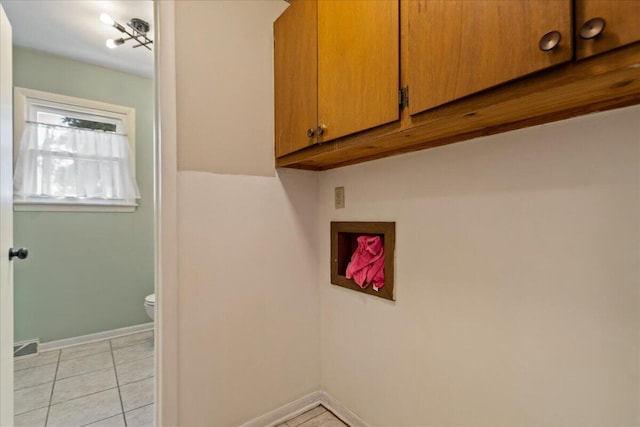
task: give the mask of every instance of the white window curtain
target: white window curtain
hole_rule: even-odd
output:
[[[113,204],[135,204],[135,200],[140,197],[132,166],[129,141],[125,135],[99,131],[26,122],[21,140],[14,173],[14,200],[19,201],[56,201],[51,199],[70,201],[101,202],[109,201]]]

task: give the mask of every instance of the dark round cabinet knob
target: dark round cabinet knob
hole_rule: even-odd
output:
[[[15,248],[10,248],[9,253],[9,260],[11,260],[15,257],[16,257],[22,260],[26,259],[28,256],[28,249],[24,248],[14,249]]]
[[[309,137],[313,137],[315,134],[315,130],[313,128],[309,128],[307,131],[307,136]]]
[[[597,17],[589,20],[583,24],[579,32],[580,38],[587,40],[596,38],[604,31],[606,24],[605,19]]]
[[[326,126],[324,125],[319,125],[317,129],[317,135],[319,136],[323,135],[326,128]]]
[[[545,51],[550,51],[557,47],[561,40],[561,33],[557,31],[551,31],[542,36],[540,40],[539,45],[540,50]]]

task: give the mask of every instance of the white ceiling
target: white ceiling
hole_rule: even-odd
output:
[[[106,13],[127,28],[126,23],[133,18],[139,18],[149,22],[151,28],[149,37],[153,40],[153,0],[119,0],[107,1],[83,0],[0,0],[12,25],[14,45],[39,50],[85,62],[150,78],[153,76],[153,52],[143,47],[133,48],[133,41],[129,41],[115,49],[108,49],[105,44],[107,39],[116,39],[124,36],[116,29],[99,21],[100,13]]]

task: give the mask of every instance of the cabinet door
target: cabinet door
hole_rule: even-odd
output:
[[[409,91],[409,111],[414,114],[542,69],[570,60],[572,56],[571,0],[408,0],[401,2],[401,7],[408,8],[407,30],[408,56],[406,62]],[[542,36],[553,31],[559,31],[561,38],[559,44],[550,51],[542,51],[539,46]]]
[[[307,135],[309,128],[315,132],[317,125],[317,7],[316,1],[297,0],[292,3],[274,23],[274,75],[275,97],[275,144],[276,158],[317,143],[316,137]]]
[[[576,10],[576,59],[581,59],[640,40],[640,0],[576,0],[575,6]],[[592,24],[588,22],[595,18],[604,19],[604,28],[599,32],[598,22]],[[580,35],[581,29],[586,25],[591,31],[586,31],[585,36],[595,38],[583,39]]]
[[[350,0],[320,0],[318,4],[318,124],[325,129],[319,140],[326,141],[394,121],[399,119],[398,91],[399,87],[399,6],[397,0],[356,1]]]

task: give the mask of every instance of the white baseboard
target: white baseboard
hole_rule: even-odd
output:
[[[316,391],[263,415],[252,420],[238,427],[272,427],[282,423],[313,408],[321,403],[322,392]]]
[[[356,414],[327,393],[323,391],[321,394],[321,401],[320,403],[333,413],[348,425],[352,427],[369,427],[371,426]]]
[[[154,322],[150,322],[142,324],[116,329],[81,336],[64,339],[39,344],[39,352],[54,350],[76,345],[89,343],[102,340],[128,335],[154,329]]]
[[[250,421],[239,426],[240,427],[274,427],[303,413],[319,405],[322,405],[347,424],[352,427],[371,427],[366,422],[327,393],[323,391],[316,391]]]

